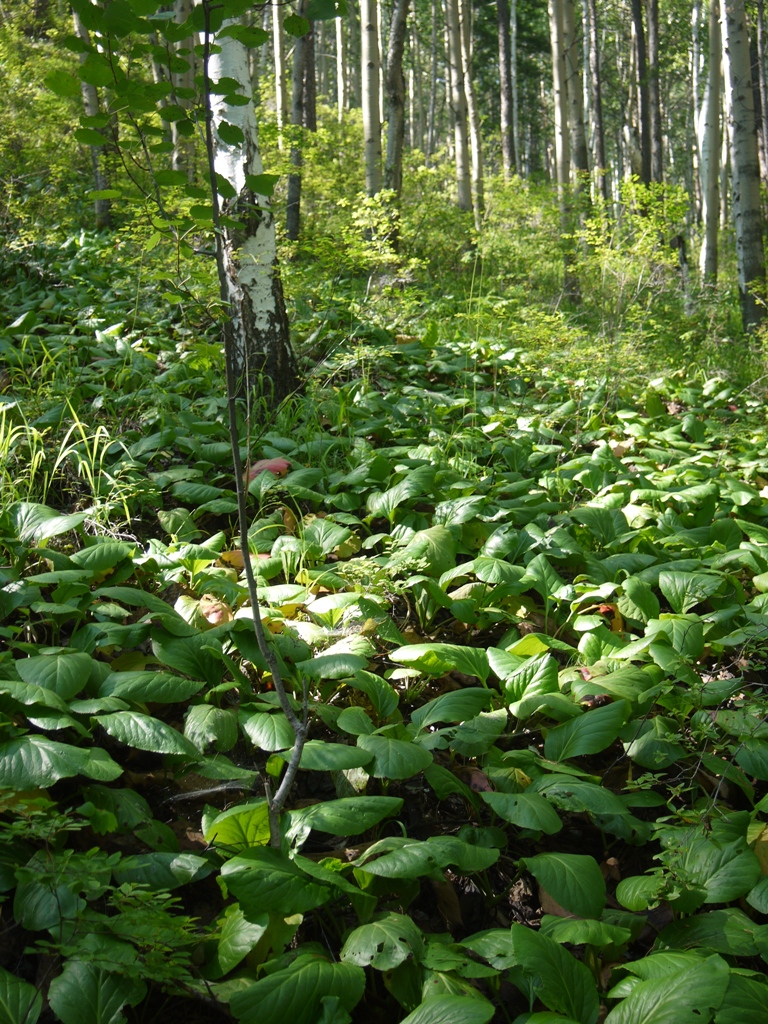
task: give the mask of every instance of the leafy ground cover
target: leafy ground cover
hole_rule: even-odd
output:
[[[323,332],[347,340],[315,368],[305,397],[242,428],[248,440],[251,556],[258,571],[262,615],[297,711],[312,723],[278,850],[269,844],[268,799],[290,757],[293,738],[255,640],[234,523],[235,501],[216,340],[160,303],[110,275],[86,239],[4,270],[15,310],[2,335],[0,652],[0,881],[4,895],[0,1020],[81,1024],[180,1018],[266,1024],[398,1020],[414,1024],[712,1021],[719,1024],[768,1019],[768,751],[764,657],[768,619],[768,473],[762,393],[727,379],[670,372],[637,389],[550,373],[506,332],[479,335],[472,320],[412,318],[396,332],[393,294],[357,313],[322,311]],[[294,312],[312,342],[320,333],[307,303]]]

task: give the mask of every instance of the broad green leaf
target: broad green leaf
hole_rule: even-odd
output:
[[[121,1011],[126,1004],[134,1005],[144,996],[144,986],[130,978],[107,972],[92,964],[70,959],[65,965],[62,973],[51,982],[49,993],[50,1004],[58,1018],[65,1024],[120,1024],[125,1019]]]
[[[37,685],[53,691],[65,700],[70,700],[84,688],[90,679],[93,663],[90,655],[78,652],[61,652],[49,655],[38,655],[16,660],[15,666],[23,682]]]
[[[290,812],[292,820],[301,822],[316,830],[339,836],[351,836],[358,835],[374,826],[387,817],[397,814],[402,809],[403,799],[398,797],[359,796],[321,802],[302,809]]]
[[[401,1024],[488,1024],[494,1014],[494,1007],[489,1001],[468,996],[456,995],[436,995],[428,998],[402,1020]]]
[[[507,700],[512,706],[513,715],[515,714],[514,705],[525,697],[530,697],[536,694],[545,694],[558,692],[558,672],[557,663],[550,654],[540,654],[526,660],[523,664],[503,681],[503,689]]]
[[[368,848],[355,864],[371,874],[386,877],[416,878],[451,865],[466,873],[483,870],[497,861],[499,854],[498,849],[479,847],[450,836],[434,836],[425,841],[395,837],[381,840]]]
[[[479,795],[492,809],[500,817],[518,827],[543,832],[550,835],[557,833],[562,829],[562,822],[559,816],[544,797],[534,793],[520,793],[514,794],[494,792],[483,792]]]
[[[667,599],[673,611],[679,614],[685,614],[698,604],[702,603],[725,586],[726,582],[723,576],[703,573],[691,573],[676,571],[666,571],[659,574],[659,588]]]
[[[592,856],[553,852],[524,858],[518,865],[533,874],[540,886],[560,905],[578,916],[586,918],[599,918],[606,902],[606,885],[598,864]]]
[[[508,722],[507,710],[503,708],[496,711],[486,713],[484,712],[448,731],[450,749],[465,757],[478,757],[488,752],[500,735],[504,732]]]
[[[241,709],[240,720],[242,730],[254,746],[265,751],[279,751],[290,747],[295,741],[295,734],[284,713],[278,710],[272,713],[251,712]]]
[[[225,810],[211,821],[204,830],[204,837],[207,843],[236,850],[266,845],[270,839],[268,802],[261,798],[242,804],[238,804]]]
[[[0,789],[23,791],[45,788],[60,779],[82,774],[99,781],[112,781],[122,774],[122,768],[108,757],[104,751],[97,749],[85,750],[52,741],[43,736],[29,735],[20,737],[0,745]]]
[[[561,945],[553,940],[523,925],[513,924],[511,929],[515,958],[527,974],[537,979],[537,997],[549,1008],[583,1024],[595,1024],[599,1011],[599,1001],[595,983],[588,969]]]
[[[587,711],[579,717],[549,730],[545,740],[545,756],[551,761],[559,761],[588,754],[598,753],[610,747],[618,736],[628,713],[626,701],[621,700]]]
[[[280,850],[268,846],[250,849],[226,862],[221,869],[221,881],[239,901],[245,913],[250,916],[266,912],[286,915],[306,912],[324,904],[333,896],[332,890],[328,886],[315,883]]]
[[[407,475],[397,484],[385,492],[375,491],[370,494],[367,501],[367,509],[370,515],[391,517],[393,512],[403,503],[412,497],[416,497],[431,493],[435,474],[434,468],[430,466],[420,466]],[[453,551],[453,541],[451,536],[451,543]]]
[[[622,592],[617,601],[619,610],[625,619],[632,620],[645,624],[650,620],[658,617],[660,609],[659,602],[649,583],[643,581],[631,575],[622,584]]]
[[[2,518],[2,525],[9,535],[24,543],[45,541],[79,527],[88,516],[85,512],[68,515],[61,515],[44,505],[27,502],[15,502],[7,509]]]
[[[436,643],[403,646],[390,653],[390,660],[415,668],[430,675],[439,676],[453,670],[479,678],[485,685],[490,670],[487,653],[482,649],[449,644]]]
[[[616,891],[616,897],[621,905],[634,912],[640,912],[657,906],[665,885],[663,877],[659,875],[645,875],[641,876],[630,876],[621,880]]]
[[[455,563],[456,550],[453,536],[446,526],[436,525],[415,533],[404,547],[394,552],[389,558],[388,568],[392,571],[407,569],[423,572],[428,576],[438,577]]]
[[[111,714],[98,716],[94,719],[110,736],[131,747],[156,753],[182,755],[197,759],[199,754],[195,746],[173,727],[156,718],[133,711],[124,711]]]
[[[714,1018],[714,1024],[742,1024],[764,1020],[768,1020],[768,984],[731,972],[724,998]]]
[[[190,679],[164,672],[140,671],[125,671],[109,674],[98,689],[98,696],[112,696],[144,703],[165,703],[182,702],[187,700],[206,685],[203,681]]]
[[[18,978],[4,969],[0,967],[0,1024],[36,1024],[43,1006],[42,993],[33,985]]]
[[[256,915],[251,919],[247,918],[237,903],[226,908],[223,919],[219,919],[221,929],[216,947],[215,960],[215,968],[208,967],[206,973],[207,977],[220,977],[228,973],[238,965],[266,933],[270,922],[269,914],[264,913]]]
[[[354,674],[354,678],[346,681],[346,685],[360,690],[366,694],[380,721],[386,719],[398,708],[399,696],[392,686],[379,676],[367,671],[361,670]]]
[[[359,747],[373,756],[373,765],[366,765],[366,770],[376,778],[399,779],[410,778],[426,768],[433,760],[432,754],[417,744],[379,735],[363,735],[358,736],[357,743]]]
[[[713,1012],[720,1007],[728,987],[729,973],[728,965],[718,956],[712,956],[698,964],[669,977],[644,981],[635,986],[629,996],[613,1009],[606,1019],[606,1024],[698,1024],[711,1019]]]
[[[651,770],[658,770],[669,766],[686,755],[686,751],[679,741],[680,734],[678,725],[674,720],[658,714],[649,720],[631,721],[622,732],[625,752],[634,762]]]
[[[724,908],[677,920],[665,927],[657,939],[656,949],[683,949],[702,947],[724,955],[748,957],[757,955],[759,951],[758,942],[762,926],[753,921],[738,908]]]
[[[322,1000],[337,997],[340,1006],[349,1013],[362,998],[365,985],[365,974],[361,968],[350,964],[332,962],[313,954],[302,954],[287,967],[272,973],[250,986],[233,992],[229,1002],[231,1011],[241,1024],[318,1024],[322,1007]]]
[[[375,725],[364,708],[356,705],[342,709],[336,720],[337,727],[345,732],[356,736],[373,734],[376,730]],[[372,754],[368,755],[368,761],[372,760]]]
[[[614,793],[605,788],[578,778],[561,774],[541,775],[533,781],[526,791],[540,793],[556,806],[566,811],[585,812],[601,816],[608,815],[627,815],[627,807]]]
[[[51,690],[31,683],[11,681],[0,681],[0,693],[6,694],[21,705],[28,706],[37,704],[46,707],[52,708],[63,713],[73,710],[58,694]]]
[[[203,679],[211,685],[218,685],[223,678],[225,666],[221,656],[222,648],[221,641],[207,633],[194,632],[188,635],[177,636],[162,627],[156,626],[151,631],[153,653],[163,665],[176,670],[194,679]]]
[[[170,890],[204,878],[211,873],[213,867],[205,858],[191,853],[172,853],[154,852],[123,857],[114,871],[115,878],[118,884],[131,883],[141,885],[151,891],[166,889]]]
[[[612,945],[623,946],[632,939],[632,933],[629,929],[596,920],[568,918],[546,915],[542,918],[540,931],[559,942],[577,945],[586,944],[601,947]]]
[[[410,917],[391,912],[353,930],[346,940],[340,954],[340,960],[363,967],[371,966],[379,970],[390,970],[407,959],[413,959],[417,964],[421,960],[424,950],[424,943],[422,933]]]
[[[304,770],[323,771],[341,771],[361,767],[369,763],[373,759],[373,755],[356,746],[339,743],[334,743],[318,740],[309,740],[303,747],[300,763],[300,768]],[[279,753],[284,760],[289,761],[293,750],[291,749]]]
[[[486,709],[490,702],[490,692],[486,689],[474,689],[470,688],[446,693],[434,699],[412,713],[411,720],[420,731],[436,723],[453,722],[461,722],[475,718],[481,711]]]
[[[235,746],[238,736],[238,727],[237,712],[235,708],[219,708],[213,705],[204,704],[190,707],[185,717],[184,735],[200,752],[204,752],[211,743],[216,750],[225,751],[230,750]]]
[[[341,679],[353,675],[367,666],[367,659],[351,653],[337,653],[320,655],[310,660],[297,662],[296,667],[299,672],[311,679]]]

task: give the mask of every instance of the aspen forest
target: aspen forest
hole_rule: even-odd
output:
[[[768,1024],[768,332],[764,218],[768,209],[768,40],[763,0],[15,0],[1,0],[0,30],[0,1024]]]

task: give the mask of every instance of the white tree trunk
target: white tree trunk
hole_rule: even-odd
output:
[[[344,18],[335,18],[336,46],[336,78],[337,100],[337,117],[340,124],[342,122],[344,112],[347,108],[348,96],[347,80],[345,22]]]
[[[364,142],[365,172],[366,193],[370,196],[375,196],[382,188],[382,158],[380,98],[380,67],[379,38],[377,14],[377,0],[360,0],[362,83],[361,81]]]
[[[709,33],[709,65],[705,96],[701,113],[699,139],[701,189],[704,236],[700,254],[700,268],[703,279],[712,284],[716,283],[718,270],[718,237],[720,214],[720,202],[719,198],[721,138],[720,127],[721,93],[721,45],[719,15],[719,0],[710,0]]]
[[[232,198],[220,195],[221,214],[226,218],[222,227],[226,270],[226,284],[234,352],[234,366],[240,392],[249,396],[256,392],[278,400],[290,393],[296,386],[296,373],[277,262],[274,218],[267,197],[253,192],[248,176],[263,174],[253,102],[247,49],[242,43],[230,37],[217,36],[216,44],[219,51],[209,57],[208,70],[211,83],[230,78],[238,83],[237,95],[249,101],[244,105],[234,105],[226,94],[211,92],[210,103],[213,124],[215,173],[226,181],[235,194]],[[224,141],[239,132],[243,141]]]
[[[472,211],[472,199],[470,179],[468,135],[468,115],[462,59],[461,32],[458,0],[445,0],[446,31],[448,46],[448,57],[450,72],[450,104],[453,118],[457,190],[457,201],[460,210]]]
[[[476,229],[480,230],[484,209],[484,192],[482,138],[480,116],[476,99],[472,74],[472,8],[470,0],[462,0],[460,12],[461,24],[461,46],[462,66],[467,104],[471,163],[472,205]]]
[[[282,150],[284,145],[283,136],[283,130],[288,118],[288,97],[286,83],[285,60],[285,49],[283,23],[283,7],[280,0],[272,0],[273,53],[274,57],[275,89],[275,102],[278,131],[278,146]]]

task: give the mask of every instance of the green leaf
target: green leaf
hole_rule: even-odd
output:
[[[295,740],[295,734],[284,713],[280,711],[269,713],[251,713],[242,709],[240,715],[240,722],[243,731],[255,747],[267,751],[280,751],[292,746]]]
[[[49,73],[44,79],[44,83],[54,94],[66,98],[80,97],[81,89],[79,82],[72,74],[62,70],[57,70]],[[100,144],[104,144],[104,138],[102,135]]]
[[[231,750],[236,744],[238,737],[238,727],[237,712],[235,708],[221,708],[211,705],[195,705],[189,709],[185,717],[184,735],[200,752],[204,752],[211,743],[217,751]]]
[[[559,832],[562,828],[562,822],[560,818],[544,797],[534,793],[523,793],[513,794],[493,792],[483,792],[479,795],[492,809],[500,817],[518,827],[543,832],[550,835]]]
[[[300,760],[300,768],[305,770],[324,771],[341,771],[364,766],[369,763],[373,758],[372,754],[357,747],[339,743],[331,743],[319,740],[312,740],[305,743]],[[288,750],[280,754],[286,761],[290,760],[292,751]]]
[[[300,822],[316,830],[339,836],[355,836],[373,827],[385,818],[396,814],[402,809],[403,798],[395,797],[360,796],[321,802],[291,813],[292,821]]]
[[[468,688],[443,694],[414,711],[411,716],[411,721],[415,724],[419,731],[423,730],[436,723],[453,722],[461,722],[475,718],[480,712],[488,707],[491,695],[488,689],[476,689]]]
[[[419,963],[424,953],[424,943],[422,933],[410,917],[390,912],[352,931],[345,942],[340,954],[341,961],[364,967],[370,966],[383,971],[392,969],[407,959],[412,959],[415,963]]]
[[[542,918],[540,932],[560,943],[579,945],[586,944],[601,947],[612,945],[621,946],[632,940],[632,933],[629,929],[595,920],[583,920],[546,915]]]
[[[374,844],[354,863],[370,874],[385,877],[417,878],[452,865],[464,872],[481,871],[497,861],[499,854],[497,849],[479,847],[450,836],[434,836],[425,841],[396,837],[385,838]]]
[[[18,978],[4,969],[0,967],[0,1024],[36,1024],[43,1006],[42,993],[33,985]]]
[[[360,670],[365,669],[368,663],[367,659],[351,653],[338,653],[332,654],[320,655],[310,660],[301,661],[296,663],[297,670],[311,679],[340,679],[353,675]]]
[[[724,955],[748,957],[757,955],[759,951],[757,940],[761,933],[761,927],[736,908],[724,908],[675,921],[663,929],[657,940],[657,949],[683,949],[702,947]]]
[[[98,691],[98,697],[113,696],[139,702],[165,703],[184,702],[205,686],[204,681],[187,679],[170,673],[146,671],[125,671],[110,674],[103,681]]]
[[[134,1005],[144,996],[144,987],[130,978],[110,973],[92,964],[70,960],[65,965],[62,974],[51,982],[49,993],[50,1004],[58,1018],[65,1024],[121,1024],[125,1019],[121,1011],[124,1004]]]
[[[373,755],[373,764],[365,769],[376,778],[399,779],[410,778],[426,768],[433,760],[432,754],[417,744],[379,735],[358,735],[357,746]]]
[[[518,713],[515,709],[515,705],[525,699],[533,696],[559,692],[557,663],[550,654],[540,654],[529,658],[516,670],[504,680],[504,692],[514,714]]]
[[[439,995],[428,998],[403,1020],[400,1024],[488,1024],[494,1014],[494,1007],[489,1001],[468,996],[454,995]]]
[[[241,1024],[315,1024],[319,1022],[323,999],[336,997],[340,1005],[348,1012],[354,1008],[362,997],[365,986],[365,975],[362,969],[351,964],[334,963],[312,954],[299,955],[287,968],[276,971],[250,986],[233,992],[229,1002],[231,1011]]]
[[[86,512],[69,515],[60,515],[46,506],[29,502],[16,502],[9,507],[3,517],[3,529],[23,543],[38,543],[66,533],[80,526],[87,516]]]
[[[170,890],[204,878],[211,873],[213,867],[205,858],[191,853],[176,853],[155,852],[123,857],[113,872],[118,885],[129,883],[140,885],[151,891],[166,889]]]
[[[554,852],[523,858],[518,865],[533,874],[539,884],[561,906],[579,916],[587,918],[599,918],[606,902],[606,885],[598,864],[592,856]]]
[[[17,660],[16,668],[23,682],[37,685],[54,692],[65,700],[69,700],[81,691],[89,681],[94,662],[90,655],[78,652],[59,652],[51,655],[39,655]]]
[[[439,676],[453,670],[479,678],[484,684],[487,680],[490,669],[486,651],[477,648],[441,643],[428,643],[400,647],[389,654],[390,660],[415,668],[430,675]]]
[[[246,174],[245,179],[247,187],[253,192],[258,195],[269,197],[273,195],[275,186],[280,176],[273,174]]]
[[[545,756],[552,761],[559,761],[587,754],[599,753],[611,746],[618,736],[627,716],[628,708],[625,701],[621,700],[586,712],[580,716],[549,730],[545,740]]]
[[[131,747],[156,753],[182,755],[197,759],[199,754],[195,746],[173,727],[151,716],[131,711],[125,711],[107,715],[98,716],[94,719],[110,736]]]
[[[396,709],[399,702],[399,697],[395,689],[379,676],[367,671],[362,670],[355,672],[353,680],[346,680],[346,685],[362,691],[368,698],[379,720],[387,719]]]
[[[606,1024],[684,1024],[700,1024],[711,1019],[713,1012],[718,1009],[723,1001],[729,983],[729,967],[719,956],[714,956],[671,976],[641,982],[634,987],[629,996],[613,1009],[606,1019]]]
[[[332,891],[328,886],[315,883],[280,850],[269,847],[262,847],[248,850],[226,862],[221,869],[221,880],[240,902],[246,914],[250,916],[266,912],[284,915],[302,913],[322,905],[332,897]]]
[[[95,190],[96,189],[87,191],[86,197],[91,200],[112,200],[121,198],[122,194],[119,190],[113,189],[105,189]],[[79,131],[82,132],[86,131],[84,128]],[[78,131],[74,134],[78,135]],[[88,143],[93,145],[94,143]]]
[[[763,982],[731,972],[729,977],[727,990],[719,1009],[715,1015],[714,1024],[742,1024],[764,1020],[768,1020],[768,986]]]
[[[263,797],[227,809],[213,819],[204,830],[204,837],[207,843],[236,850],[266,845],[270,839],[268,802]]]
[[[222,120],[219,123],[216,130],[219,137],[226,145],[239,146],[243,144],[245,140],[245,136],[241,128],[238,126]]]
[[[724,577],[720,575],[674,571],[666,571],[659,574],[659,587],[675,613],[685,614],[696,605],[702,603],[723,588],[726,582]]]
[[[525,973],[538,981],[536,989],[537,997],[549,1008],[583,1024],[595,1024],[599,1011],[599,999],[594,981],[588,969],[555,941],[523,925],[513,924],[511,930],[515,957]],[[632,1024],[640,1024],[638,1019]]]
[[[60,779],[82,774],[100,781],[112,781],[122,774],[122,768],[108,757],[104,751],[97,749],[85,750],[52,741],[42,736],[29,735],[20,737],[0,745],[0,788],[21,791],[45,788]]]
[[[255,946],[266,933],[270,923],[269,914],[263,913],[255,916],[251,919],[247,918],[237,903],[226,908],[223,918],[219,918],[220,932],[215,955],[215,968],[207,967],[206,977],[219,978],[233,970]]]
[[[284,28],[287,33],[297,38],[306,35],[309,30],[310,26],[307,19],[290,13],[284,20]]]
[[[430,577],[438,577],[455,563],[456,552],[454,539],[447,527],[437,525],[415,533],[404,547],[394,552],[388,563],[388,568],[392,571],[416,567]]]

